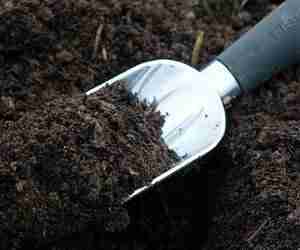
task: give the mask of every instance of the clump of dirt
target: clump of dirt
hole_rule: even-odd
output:
[[[155,105],[149,106],[141,102],[126,90],[125,83],[121,82],[100,90],[96,93],[88,96],[82,95],[75,97],[63,97],[45,103],[41,108],[26,112],[15,120],[0,120],[0,149],[1,207],[1,223],[0,227],[1,241],[5,249],[16,248],[27,242],[33,247],[61,238],[75,232],[81,232],[91,224],[96,225],[98,232],[105,231],[112,232],[119,231],[127,226],[130,221],[126,209],[121,205],[125,198],[136,189],[146,184],[155,177],[172,166],[176,159],[175,153],[167,148],[160,137],[164,120],[159,112],[154,111]]]
[[[12,103],[15,103],[18,109],[26,110],[26,104],[31,107],[40,105],[41,103],[58,94],[71,94],[78,91],[80,83],[79,73],[71,79],[68,75],[65,69],[73,68],[74,72],[80,72],[80,67],[74,68],[75,58],[66,49],[62,48],[62,39],[60,34],[50,24],[51,17],[44,22],[44,20],[47,16],[39,11],[31,12],[29,6],[33,8],[34,4],[27,1],[15,4],[7,1],[1,11],[0,40],[0,52],[1,64],[0,77],[1,81],[0,92],[0,96],[10,98]],[[26,2],[28,6],[22,5]]]

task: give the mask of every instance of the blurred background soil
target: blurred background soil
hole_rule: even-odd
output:
[[[196,162],[191,167],[191,171],[183,177],[176,177],[168,184],[129,205],[132,221],[128,230],[117,233],[97,233],[97,225],[91,225],[89,230],[52,243],[41,249],[224,249],[300,249],[300,69],[296,66],[275,76],[259,89],[234,101],[227,114],[228,127],[226,136],[221,145],[207,157]],[[273,0],[185,0],[148,0],[121,1],[107,0],[100,1],[92,0],[25,0],[17,1],[1,0],[0,5],[0,115],[12,110],[17,113],[32,109],[60,95],[73,95],[84,91],[139,63],[154,59],[168,58],[191,64],[195,61],[198,69],[204,66],[281,2]],[[198,44],[203,33],[203,40],[197,53],[192,53],[198,39]]]

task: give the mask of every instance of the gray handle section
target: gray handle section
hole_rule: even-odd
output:
[[[236,42],[228,48],[220,55],[216,58],[220,61],[227,67],[239,83],[243,91],[248,91],[257,87],[259,83],[269,79],[273,74],[287,67],[300,61],[300,0],[287,0],[282,4],[268,16],[266,17],[252,29],[244,35]]]

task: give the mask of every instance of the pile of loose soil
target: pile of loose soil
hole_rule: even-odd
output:
[[[140,103],[137,98],[127,91],[124,83],[120,82],[102,89],[95,94],[75,97],[64,97],[44,103],[42,107],[26,113],[14,120],[0,120],[0,143],[1,213],[1,222],[0,229],[2,249],[13,249],[29,242],[32,248],[66,236],[72,233],[84,231],[90,223],[95,224],[98,232],[110,232],[119,231],[127,226],[129,222],[129,217],[122,203],[134,190],[148,183],[152,179],[168,169],[175,161],[176,155],[168,149],[161,139],[161,127],[164,121],[160,113],[154,111],[155,107]]]

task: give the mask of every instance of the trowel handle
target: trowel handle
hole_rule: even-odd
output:
[[[244,35],[236,42],[224,51],[217,59],[225,65],[233,75],[239,83],[242,90],[247,91],[255,88],[260,83],[270,78],[272,74],[281,70],[293,64],[300,62],[300,0],[287,0],[268,16],[266,17],[252,29]]]

